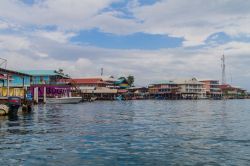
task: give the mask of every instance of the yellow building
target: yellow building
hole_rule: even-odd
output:
[[[26,81],[27,79],[31,80],[32,76],[27,74],[11,70],[3,69],[5,68],[0,68],[0,97],[16,96],[20,97],[24,97],[25,93],[25,89],[27,89]],[[16,84],[17,83],[19,84]]]

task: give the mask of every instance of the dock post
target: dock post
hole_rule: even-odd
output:
[[[36,100],[36,88],[34,88],[34,92],[33,97],[34,103]]]
[[[46,87],[44,87],[43,99],[43,103],[46,103]]]
[[[39,104],[38,103],[38,87],[35,87],[34,90],[34,99],[35,103]]]
[[[9,75],[7,73],[7,96],[8,98],[10,94],[8,93],[10,93],[9,82]]]

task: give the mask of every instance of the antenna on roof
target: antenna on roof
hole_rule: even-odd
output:
[[[102,67],[101,70],[101,76],[103,76],[104,69]]]
[[[230,72],[231,84],[232,86],[233,82],[232,73]]]
[[[225,61],[225,57],[224,52],[221,59],[222,75],[222,85],[225,85],[226,83],[226,68]]]
[[[4,69],[8,68],[7,67],[7,60],[2,58],[0,58],[0,68],[3,64],[4,65]]]
[[[231,68],[228,68],[230,73],[230,80],[231,86],[233,84],[233,80]]]

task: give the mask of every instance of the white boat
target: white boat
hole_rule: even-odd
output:
[[[48,98],[46,99],[46,103],[53,104],[76,104],[80,102],[81,102],[82,98],[83,97],[63,97],[59,98]]]

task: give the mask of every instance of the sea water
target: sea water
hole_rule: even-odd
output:
[[[144,100],[140,101],[98,101],[90,103],[87,102],[73,105],[41,105],[35,106],[33,114],[21,114],[16,118],[0,117],[0,166],[15,165],[33,166],[38,165],[44,166],[49,165],[69,166],[80,165],[100,166],[151,165],[250,165],[250,100],[203,100],[191,101]]]

